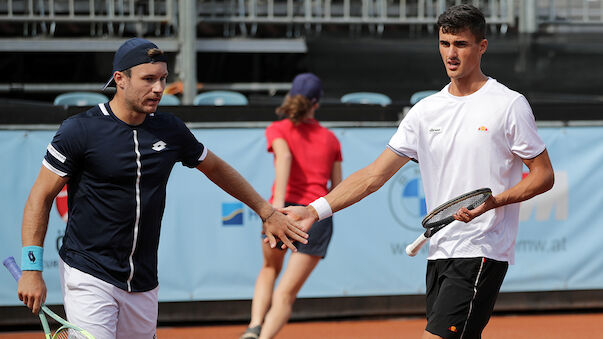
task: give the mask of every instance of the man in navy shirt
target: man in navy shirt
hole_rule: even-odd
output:
[[[60,252],[60,268],[65,308],[68,320],[86,329],[97,338],[153,338],[156,328],[158,299],[157,254],[161,221],[165,205],[166,184],[173,166],[176,162],[201,171],[218,186],[253,209],[263,219],[263,227],[272,247],[276,246],[276,236],[294,251],[292,240],[306,242],[307,235],[261,197],[238,172],[198,142],[182,121],[172,115],[156,111],[166,84],[168,58],[149,40],[135,38],[127,41],[116,52],[113,63],[113,74],[106,86],[116,86],[116,95],[110,102],[99,105],[65,120],[48,146],[41,170],[26,203],[22,227],[23,256],[22,261],[23,275],[19,282],[18,296],[36,314],[46,297],[46,288],[41,274],[43,247],[49,213],[53,200],[64,185],[68,187],[69,218]]]

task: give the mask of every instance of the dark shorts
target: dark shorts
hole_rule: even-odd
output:
[[[329,217],[314,223],[308,233],[308,244],[303,244],[297,241],[293,242],[299,253],[322,257],[323,259],[326,257],[327,249],[331,239],[333,231],[333,226],[332,217]],[[285,206],[303,206],[303,205],[292,203],[285,203]],[[281,248],[282,242],[278,241],[277,248]]]
[[[481,334],[489,320],[499,291],[507,271],[508,263],[480,257],[481,258],[461,258],[429,260],[427,265],[426,284],[426,305],[427,323],[426,330],[431,333],[447,339],[455,338],[472,339],[481,338]]]

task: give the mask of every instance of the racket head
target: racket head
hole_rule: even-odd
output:
[[[88,336],[82,332],[74,329],[66,325],[63,325],[56,331],[52,337],[52,339],[88,339],[93,337],[89,336]]]
[[[70,329],[63,326],[56,331],[52,337],[52,339],[66,339],[73,338],[73,337],[77,338],[75,335],[69,332],[73,332]]]
[[[62,325],[55,333],[52,338],[62,339],[63,338],[88,339],[95,339],[90,333],[83,329],[67,321],[49,309],[47,306],[43,305],[42,307],[42,311]]]
[[[448,224],[455,220],[453,216],[460,208],[465,207],[469,210],[473,209],[485,202],[492,194],[491,188],[480,188],[456,197],[442,204],[431,211],[422,221],[422,226],[428,229]]]

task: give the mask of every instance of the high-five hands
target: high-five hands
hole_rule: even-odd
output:
[[[289,206],[278,210],[285,214],[286,214],[289,219],[299,224],[304,231],[309,231],[312,226],[314,222],[318,220],[318,215],[312,206]]]
[[[286,241],[276,233],[277,237],[284,243],[281,246],[282,249],[289,248],[293,251],[297,251],[295,247],[289,239],[291,239],[306,244],[308,236],[306,232],[308,232],[315,221],[318,220],[318,216],[313,208],[309,206],[291,206],[284,208],[279,208],[274,214],[279,216],[272,216],[266,220],[266,222],[271,221],[272,218],[285,218],[287,221],[287,228],[292,233],[286,233],[289,238],[285,237]],[[264,242],[269,244],[271,248],[275,248],[277,243],[273,235],[272,236],[267,233],[268,229],[264,226],[264,232],[267,236],[264,240]]]
[[[271,248],[275,248],[277,244],[276,238],[283,242],[282,249],[288,248],[295,252],[298,251],[291,240],[306,244],[308,241],[308,235],[305,230],[301,225],[279,211],[275,210],[272,214],[267,217],[263,224],[263,232],[266,236],[264,242],[269,243]]]

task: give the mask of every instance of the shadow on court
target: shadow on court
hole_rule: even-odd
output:
[[[493,317],[483,334],[483,339],[536,339],[540,338],[553,339],[603,339],[603,313],[591,313],[587,314],[521,315],[513,316],[509,315]],[[297,322],[286,325],[278,335],[276,339],[381,339],[420,338],[426,323],[424,319],[412,319],[399,318],[384,320],[333,321],[317,322]],[[158,338],[199,339],[203,338],[212,339],[237,339],[244,329],[246,325],[229,325],[227,326],[170,327],[162,327],[158,329]],[[0,333],[0,339],[35,339],[43,337],[43,332],[22,332]]]

